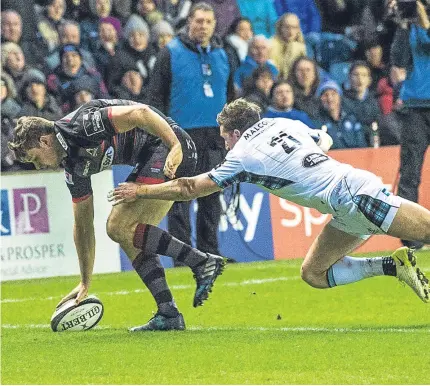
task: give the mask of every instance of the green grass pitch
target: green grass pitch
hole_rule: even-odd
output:
[[[187,325],[187,331],[131,334],[126,328],[147,322],[155,308],[154,302],[134,272],[94,276],[91,291],[104,302],[105,313],[98,327],[86,332],[53,333],[48,325],[57,301],[77,284],[78,277],[71,277],[2,283],[1,324],[1,368],[2,384],[424,384],[430,382],[430,305],[420,301],[410,288],[400,285],[396,279],[387,277],[372,278],[350,285],[327,290],[315,290],[299,279],[300,260],[228,265],[224,274],[218,279],[210,298],[204,306],[196,309],[192,307],[194,284],[191,272],[185,268],[167,269],[167,278]],[[418,253],[418,265],[430,275],[430,251]]]

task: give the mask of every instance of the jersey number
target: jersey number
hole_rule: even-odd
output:
[[[293,152],[297,147],[296,145],[302,145],[300,144],[302,143],[292,136],[286,133],[281,131],[277,136],[272,137],[272,138],[270,142],[270,146],[273,147],[279,144],[280,144],[286,153],[289,154]]]

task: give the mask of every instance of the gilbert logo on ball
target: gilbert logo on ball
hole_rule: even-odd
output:
[[[88,330],[95,326],[101,319],[103,315],[104,309],[103,305],[99,299],[92,294],[77,305],[74,304],[74,298],[66,302],[53,313],[51,320],[51,327],[54,332],[69,331],[81,331]]]

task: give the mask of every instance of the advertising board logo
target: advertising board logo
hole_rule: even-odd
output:
[[[49,222],[47,204],[46,188],[41,187],[39,188],[29,188],[6,190],[1,190],[1,236],[9,236],[13,234],[18,235],[44,233],[49,233]]]

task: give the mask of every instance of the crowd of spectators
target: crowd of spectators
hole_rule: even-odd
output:
[[[196,0],[3,0],[1,22],[2,171],[29,167],[15,162],[6,145],[17,117],[32,115],[55,120],[94,98],[118,98],[153,104],[165,113],[171,115],[187,130],[216,128],[215,115],[220,105],[233,98],[245,97],[261,106],[264,116],[298,119],[315,128],[325,127],[334,139],[334,148],[371,147],[371,127],[376,121],[379,125],[382,145],[398,144],[400,140],[400,124],[395,111],[399,105],[400,86],[406,77],[405,69],[390,63],[389,52],[394,29],[391,22],[383,19],[385,0],[205,0],[213,8],[216,22],[208,53],[198,50],[174,63],[170,61],[177,39],[193,44],[189,32],[189,13]],[[201,71],[188,63],[196,54],[210,73],[216,73],[214,65],[223,69],[212,85],[206,82],[203,88],[206,99],[199,101],[198,92],[192,88],[193,71]],[[175,71],[188,71],[191,75],[189,84],[176,83]],[[226,58],[210,54],[210,48],[222,49]],[[214,102],[208,108],[208,100]],[[209,114],[201,114],[204,108]]]

